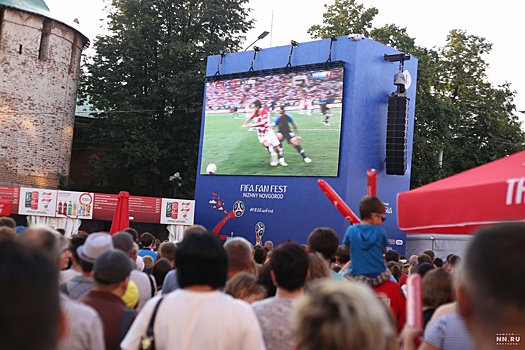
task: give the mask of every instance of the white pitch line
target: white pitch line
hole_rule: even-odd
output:
[[[308,129],[300,128],[301,132],[304,131],[340,131],[340,129],[328,128],[312,129]]]

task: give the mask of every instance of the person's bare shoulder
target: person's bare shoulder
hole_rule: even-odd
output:
[[[434,313],[431,318],[427,325],[427,326],[443,315],[448,314],[452,314],[457,312],[457,307],[455,302],[451,302],[453,303],[449,303],[439,306]]]

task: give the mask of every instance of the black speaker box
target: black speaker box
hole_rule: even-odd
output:
[[[409,98],[402,96],[389,96],[388,101],[387,129],[386,140],[386,173],[389,175],[404,175],[407,167],[407,135],[408,113]]]

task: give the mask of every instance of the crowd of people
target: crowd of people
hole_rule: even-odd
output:
[[[242,79],[232,81],[218,83],[208,83],[206,93],[206,104],[207,112],[249,108],[255,99],[259,99],[270,107],[277,102],[284,106],[315,106],[319,109],[323,98],[328,93],[331,100],[342,99],[344,69],[340,68],[335,68],[329,71],[329,75],[323,78],[317,79],[312,79],[312,72],[298,73],[288,73]]]
[[[158,242],[151,233],[140,234],[132,228],[110,235],[104,232],[74,235],[68,238],[49,226],[30,226],[17,234],[12,218],[0,218],[0,349],[50,350],[59,349],[222,349],[226,350],[245,349],[313,349],[407,349],[494,349],[523,347],[520,334],[525,334],[525,274],[521,266],[525,235],[524,224],[501,224],[487,227],[476,233],[463,257],[453,254],[440,258],[430,249],[407,258],[392,250],[386,250],[386,234],[381,227],[385,213],[384,204],[376,197],[364,197],[360,204],[361,224],[349,227],[342,241],[330,227],[318,227],[309,234],[306,244],[286,240],[275,247],[267,240],[263,246],[254,246],[241,236],[223,242],[201,225],[187,227],[182,242]],[[407,279],[415,273],[422,276],[422,328],[409,327],[407,320]]]

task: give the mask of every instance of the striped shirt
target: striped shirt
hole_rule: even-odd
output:
[[[250,119],[254,119],[254,123],[257,124],[262,124],[257,127],[258,133],[259,136],[264,137],[270,128],[271,130],[272,128],[270,122],[270,120],[269,113],[267,108],[263,108],[258,111],[259,112],[254,112]]]
[[[443,315],[433,322],[429,324],[424,333],[424,341],[437,348],[443,350],[474,350],[474,345],[472,336],[470,332],[467,328],[462,318],[456,313],[452,314],[447,314]]]

